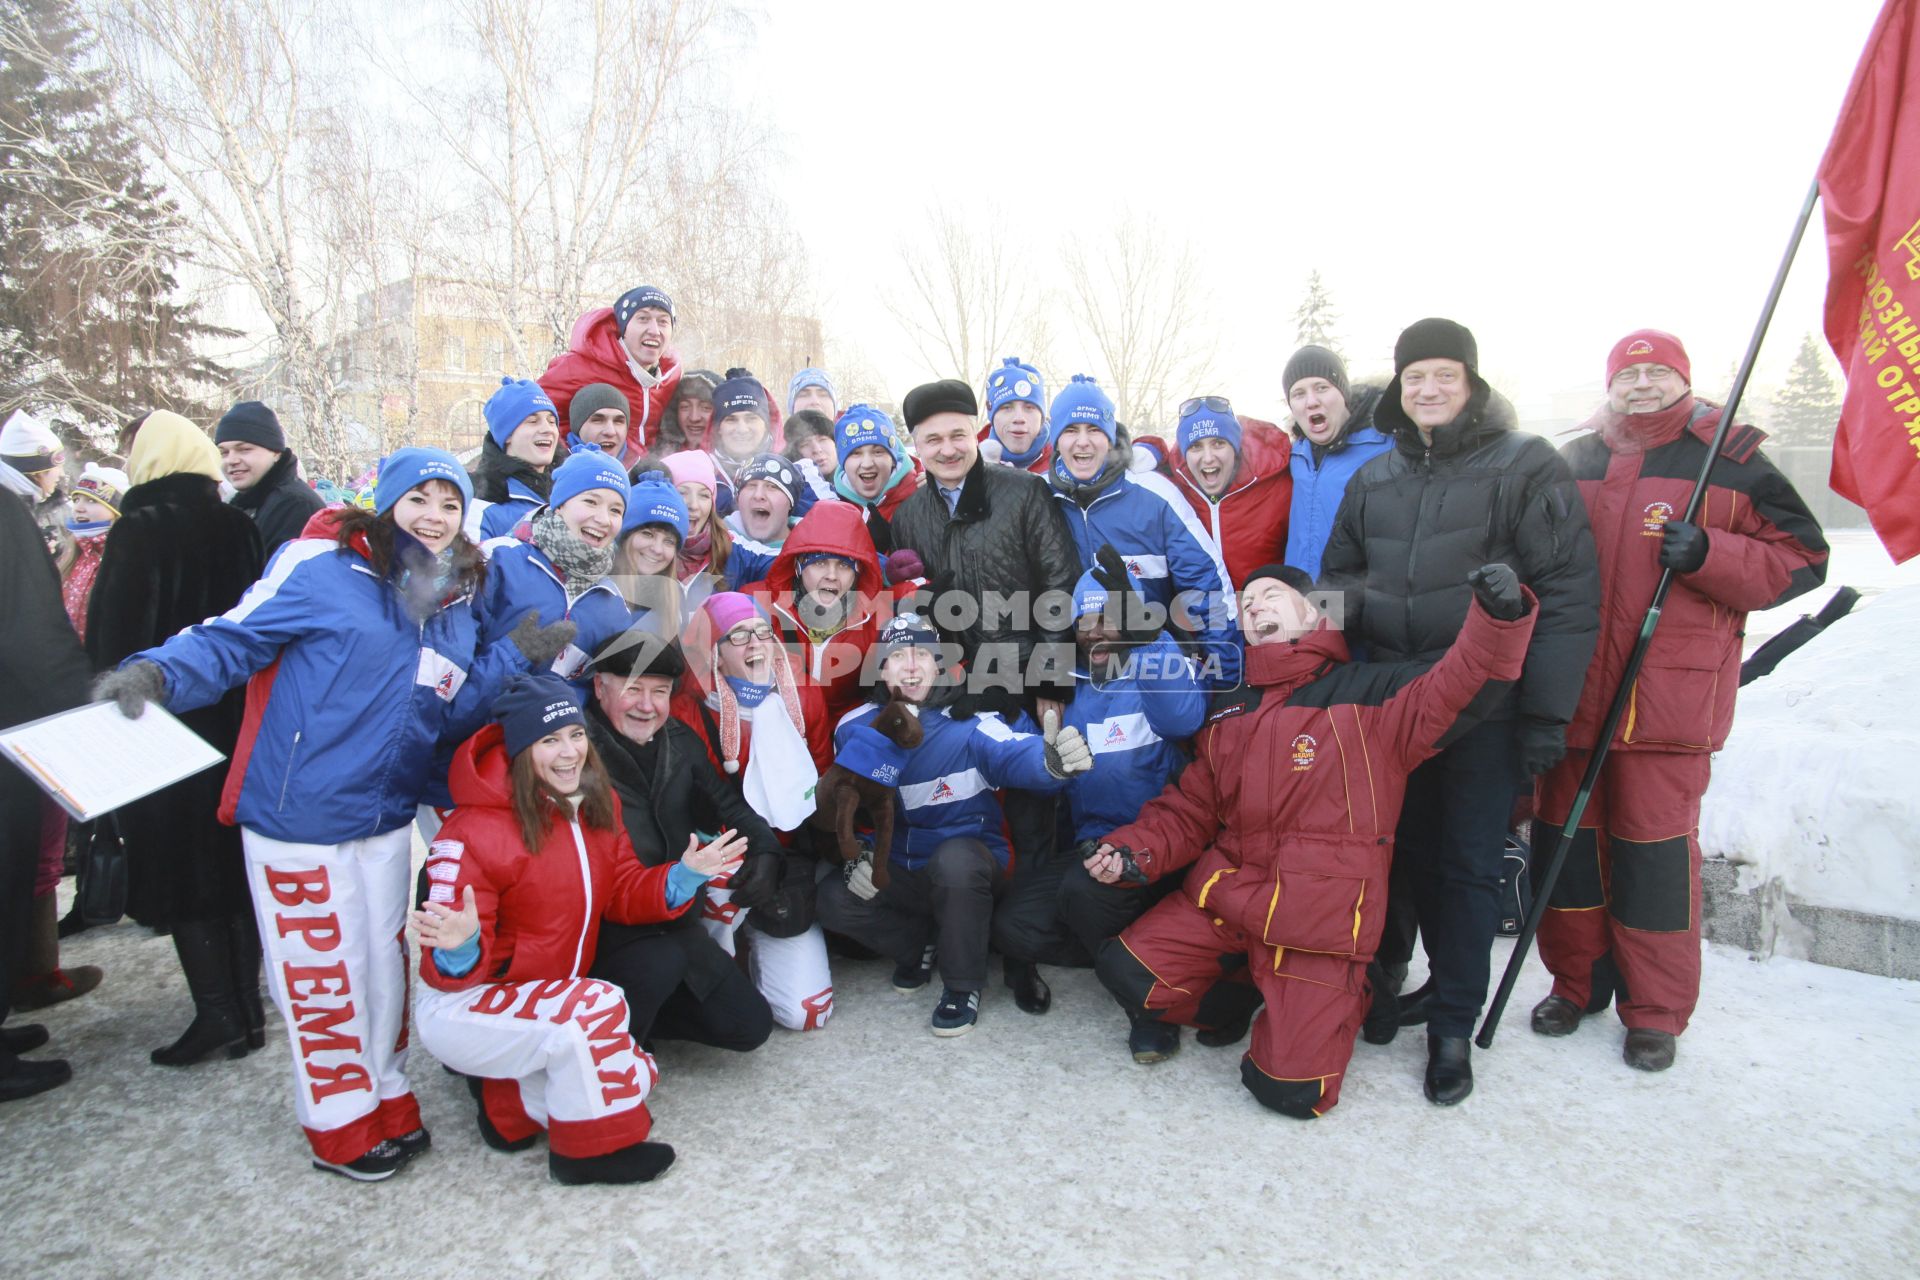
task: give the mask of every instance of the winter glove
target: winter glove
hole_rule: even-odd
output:
[[[1664,525],[1658,559],[1661,566],[1679,573],[1691,573],[1701,569],[1708,555],[1708,537],[1703,529],[1685,521],[1669,520]]]
[[[856,897],[863,901],[870,901],[877,895],[878,889],[874,883],[872,871],[872,856],[869,852],[854,862],[844,864],[844,882],[849,891]]]
[[[1499,621],[1513,621],[1525,616],[1529,609],[1515,571],[1503,562],[1483,566],[1469,573],[1467,579],[1476,599],[1488,615]]]
[[[1054,778],[1066,779],[1089,771],[1093,764],[1093,753],[1077,729],[1070,726],[1063,729],[1059,726],[1057,711],[1048,710],[1043,718],[1043,737],[1046,769]]]
[[[885,557],[885,578],[890,585],[896,585],[925,577],[926,570],[923,562],[918,554],[910,549],[901,549],[893,552]]]
[[[167,694],[165,678],[161,668],[151,661],[133,661],[115,670],[104,673],[94,682],[93,693],[96,700],[113,700],[123,715],[131,720],[140,717],[148,703],[159,703],[164,706]]]
[[[1124,641],[1130,645],[1141,645],[1151,642],[1160,634],[1162,627],[1151,619],[1148,604],[1134,588],[1124,561],[1110,544],[1103,544],[1096,553],[1096,562],[1090,574],[1109,594],[1109,614],[1117,605]]]
[[[974,691],[964,685],[956,686],[955,694],[944,704],[949,718],[962,723],[978,714],[998,714],[1004,719],[1011,719],[1019,712],[1017,695],[1002,686],[993,686]]]
[[[530,610],[509,635],[509,640],[527,660],[531,669],[537,671],[547,669],[573,641],[577,633],[577,625],[570,620],[561,620],[542,626],[536,611]]]
[[[779,887],[784,856],[777,853],[763,853],[748,857],[740,871],[735,873],[729,885],[732,891],[731,901],[746,909],[764,908],[774,897]]]
[[[1527,777],[1537,777],[1544,774],[1560,762],[1566,755],[1565,726],[1559,723],[1523,718],[1519,727],[1519,748],[1522,767]]]

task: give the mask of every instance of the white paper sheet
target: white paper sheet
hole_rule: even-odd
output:
[[[223,761],[224,756],[160,706],[150,704],[138,719],[126,719],[112,702],[101,702],[0,731],[0,752],[19,766],[44,791],[77,819],[86,822]]]

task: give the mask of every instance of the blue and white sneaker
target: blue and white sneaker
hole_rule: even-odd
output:
[[[971,1031],[977,1021],[980,992],[958,992],[946,987],[930,1021],[932,1033],[939,1037],[955,1037]]]
[[[892,977],[893,989],[903,994],[910,994],[927,986],[931,979],[936,957],[936,946],[928,943],[918,961],[908,961],[897,964]]]

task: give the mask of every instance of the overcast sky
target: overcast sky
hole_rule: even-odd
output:
[[[996,202],[1043,255],[1073,226],[1103,225],[1122,198],[1153,214],[1203,254],[1219,351],[1216,381],[1243,412],[1279,417],[1295,307],[1310,269],[1319,269],[1343,314],[1340,336],[1356,374],[1388,370],[1396,332],[1425,314],[1451,315],[1476,331],[1484,372],[1538,418],[1555,392],[1601,381],[1605,351],[1620,334],[1644,324],[1674,330],[1690,347],[1701,393],[1723,396],[1881,0],[1617,3],[1246,3],[900,5],[896,0],[768,0],[740,80],[766,104],[784,139],[784,193],[806,244],[828,331],[856,342],[898,395],[913,382],[948,371],[922,368],[878,304],[880,288],[900,278],[895,246],[924,223],[924,201],[938,197],[986,213]],[[1763,358],[1763,379],[1778,381],[1805,331],[1818,331],[1826,268],[1817,218]],[[1074,369],[1045,370],[1054,386]]]

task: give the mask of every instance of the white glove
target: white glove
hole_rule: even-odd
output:
[[[1045,745],[1045,767],[1054,777],[1064,779],[1089,771],[1093,764],[1093,753],[1078,730],[1070,726],[1063,729],[1059,726],[1059,714],[1050,709],[1043,714],[1043,741]]]
[[[864,855],[853,863],[846,864],[845,883],[850,892],[863,901],[871,901],[879,891],[873,880],[871,855]]]

